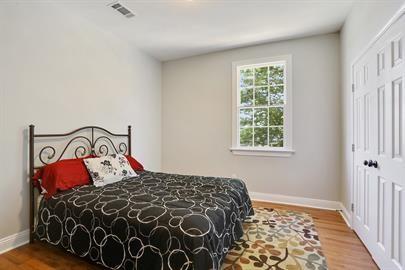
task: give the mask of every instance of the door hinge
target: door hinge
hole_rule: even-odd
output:
[[[351,206],[351,211],[354,212],[354,203],[352,203]]]
[[[355,90],[355,86],[353,82],[352,87],[352,92],[356,91]]]
[[[352,144],[352,152],[355,152],[355,144]]]

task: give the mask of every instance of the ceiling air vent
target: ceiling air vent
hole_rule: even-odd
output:
[[[126,7],[124,6],[119,2],[115,2],[108,5],[111,7],[127,18],[130,18],[135,16],[135,14]]]

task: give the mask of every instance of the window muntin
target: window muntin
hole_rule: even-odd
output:
[[[238,147],[249,148],[282,148],[286,146],[285,139],[285,126],[284,121],[286,98],[286,75],[287,70],[286,61],[276,61],[250,65],[237,66],[237,91]]]

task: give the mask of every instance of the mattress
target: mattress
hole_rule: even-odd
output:
[[[38,212],[38,220],[35,230],[36,238],[62,248],[79,256],[111,269],[202,269],[219,269],[228,251],[236,240],[243,235],[242,223],[247,216],[254,214],[251,202],[244,182],[238,179],[181,175],[142,171],[138,176],[101,187],[83,186],[59,193],[49,199],[42,199]]]

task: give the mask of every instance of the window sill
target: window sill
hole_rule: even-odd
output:
[[[267,149],[247,148],[243,148],[233,147],[229,150],[235,155],[239,155],[256,156],[260,156],[281,157],[288,157],[292,156],[295,152],[295,150],[289,149],[284,149],[286,148],[280,149],[275,148],[273,149]]]

